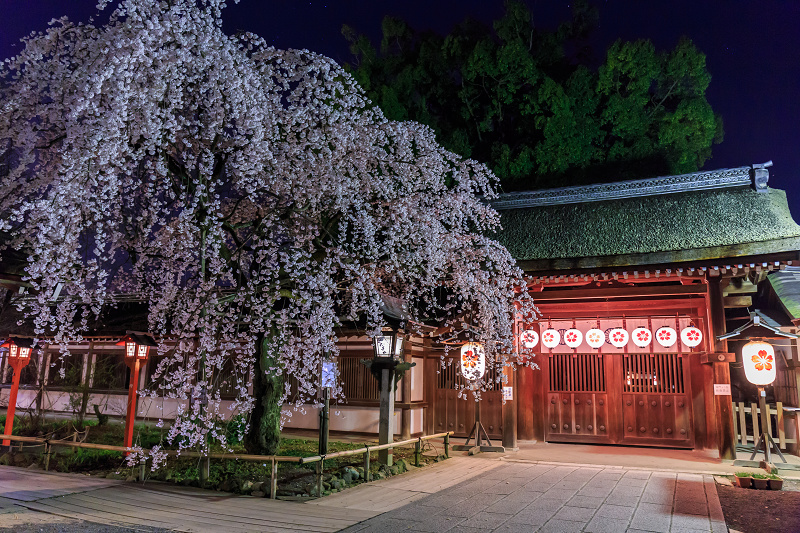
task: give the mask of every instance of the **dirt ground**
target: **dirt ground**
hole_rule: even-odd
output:
[[[718,493],[728,527],[743,533],[779,533],[800,532],[800,482],[796,481],[785,480],[783,490],[779,491],[744,489],[717,484]]]

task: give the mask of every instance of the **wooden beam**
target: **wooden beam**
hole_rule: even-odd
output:
[[[576,289],[572,290],[549,290],[543,291],[536,297],[537,301],[554,300],[585,299],[634,297],[643,296],[651,297],[656,296],[664,296],[694,294],[699,295],[707,293],[704,285],[698,284],[691,285],[678,285],[613,288]]]
[[[752,306],[752,296],[738,295],[740,296],[727,296],[723,298],[723,304],[725,309],[736,308],[748,307]]]
[[[724,296],[751,294],[757,293],[758,287],[752,283],[746,278],[739,278],[730,283],[724,290]]]
[[[700,356],[701,363],[706,364],[719,363],[723,362],[730,363],[736,362],[736,357],[734,353],[705,353]]]

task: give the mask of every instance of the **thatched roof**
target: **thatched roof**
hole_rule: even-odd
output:
[[[746,257],[800,249],[800,227],[791,217],[785,192],[763,186],[759,192],[739,181],[714,188],[705,186],[709,172],[677,177],[681,184],[658,191],[647,185],[657,181],[669,184],[669,177],[616,184],[627,193],[610,199],[607,191],[600,195],[581,187],[559,189],[557,195],[544,191],[521,201],[519,195],[505,195],[496,206],[501,214],[503,229],[496,236],[527,271],[545,264],[551,269],[602,266],[620,266]],[[558,203],[541,201],[558,196]],[[694,182],[686,177],[698,177]]]

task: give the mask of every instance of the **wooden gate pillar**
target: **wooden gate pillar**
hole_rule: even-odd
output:
[[[733,419],[732,397],[729,395],[716,395],[713,390],[713,384],[731,385],[729,362],[713,362],[713,381],[711,394],[714,394],[714,404],[716,412],[717,428],[717,443],[720,459],[736,460],[736,437]],[[710,316],[709,330],[713,337],[708,340],[708,349],[717,353],[727,353],[727,340],[717,341],[717,336],[726,332],[723,296],[723,280],[719,277],[708,277],[708,312]]]
[[[502,414],[503,424],[502,441],[503,447],[507,450],[518,450],[517,439],[517,419],[518,415],[517,408],[518,404],[517,373],[512,366],[508,365],[504,367],[505,384],[504,382],[503,387],[511,387],[512,391],[512,399],[506,399],[502,405]]]

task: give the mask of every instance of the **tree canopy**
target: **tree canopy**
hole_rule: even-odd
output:
[[[504,247],[486,236],[498,223],[498,215],[480,199],[494,197],[494,176],[484,165],[449,152],[436,143],[431,128],[418,123],[389,120],[368,99],[350,74],[328,58],[303,50],[277,50],[253,34],[228,36],[220,29],[224,0],[122,0],[107,24],[99,27],[56,20],[46,32],[30,35],[22,52],[1,65],[0,78],[0,154],[5,162],[0,178],[0,230],[6,234],[5,248],[26,252],[25,279],[33,285],[31,296],[19,302],[42,340],[65,346],[86,334],[88,319],[115,305],[120,294],[135,295],[147,304],[149,329],[160,338],[162,389],[156,392],[181,401],[170,435],[180,446],[206,449],[210,441],[226,442],[219,422],[233,413],[223,411],[220,389],[236,390],[233,412],[246,413],[258,407],[267,381],[278,404],[287,398],[288,388],[269,380],[289,373],[298,381],[300,403],[316,397],[321,359],[337,353],[335,340],[344,321],[359,322],[372,335],[383,325],[382,300],[385,294],[410,302],[406,310],[410,322],[422,322],[430,309],[452,318],[451,326],[485,342],[490,359],[501,365],[514,350],[510,313],[516,304],[523,312],[532,308],[520,286],[521,273]]]
[[[369,96],[391,120],[416,120],[433,127],[440,143],[457,153],[488,163],[507,189],[528,189],[697,171],[711,155],[712,144],[722,141],[722,122],[709,105],[705,93],[710,81],[703,54],[685,37],[671,51],[658,52],[649,40],[613,42],[602,61],[594,60],[587,39],[597,20],[597,12],[581,1],[573,3],[573,18],[552,31],[536,28],[531,13],[523,3],[508,0],[505,14],[490,27],[469,19],[458,25],[446,36],[413,30],[405,21],[387,16],[383,22],[383,37],[378,49],[348,25],[342,31],[350,42],[355,61],[348,67]]]

